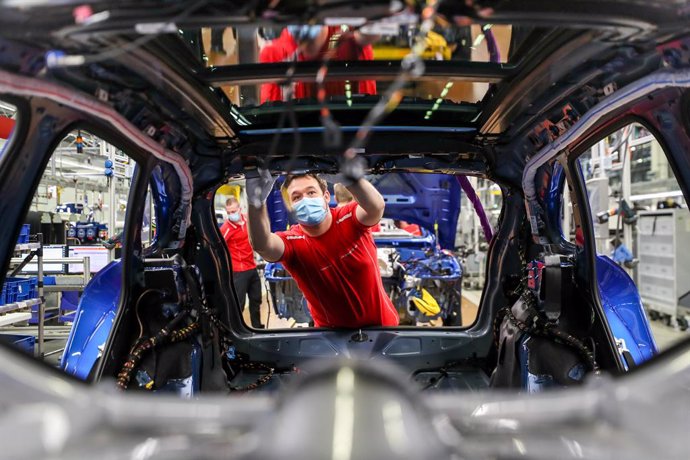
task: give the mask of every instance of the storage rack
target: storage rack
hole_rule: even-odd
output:
[[[686,317],[690,312],[690,285],[687,281],[690,277],[690,259],[686,256],[690,250],[690,216],[687,209],[667,209],[654,211],[643,211],[639,213],[637,228],[638,232],[638,253],[639,257],[638,274],[638,286],[645,308],[650,311],[650,317],[664,316],[667,320],[668,324],[675,327],[679,320],[686,321]]]
[[[38,268],[37,284],[38,298],[22,301],[14,302],[0,306],[0,313],[5,313],[5,315],[0,317],[0,325],[5,326],[29,320],[31,317],[31,307],[38,304],[39,319],[37,356],[43,357],[44,335],[45,327],[44,322],[45,308],[43,286],[43,274],[42,270],[43,264],[42,241],[42,235],[38,234],[38,242],[24,242],[18,243],[15,247],[15,256],[22,255],[24,257],[16,257],[11,259],[11,264],[16,265],[11,271],[10,276],[14,276],[19,273],[24,266],[35,257]]]
[[[36,356],[42,359],[47,356],[44,351],[46,334],[45,318],[46,314],[45,293],[50,292],[73,291],[82,291],[88,283],[90,278],[90,258],[86,256],[82,258],[58,258],[44,259],[42,248],[42,234],[36,235],[38,242],[20,243],[15,246],[15,256],[21,257],[13,257],[10,262],[12,268],[10,276],[18,275],[26,265],[35,258],[37,267],[37,284],[38,298],[15,302],[0,306],[0,322],[0,327],[7,326],[28,321],[32,316],[31,308],[38,305],[38,323],[36,328],[25,328],[29,330],[36,329],[37,339],[37,345]],[[44,264],[83,264],[83,276],[78,284],[62,284],[51,286],[44,286]],[[57,350],[51,353],[63,351]]]

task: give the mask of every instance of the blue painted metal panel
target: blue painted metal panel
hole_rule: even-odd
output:
[[[597,256],[597,278],[602,304],[611,329],[616,339],[623,339],[635,363],[639,364],[653,357],[658,351],[635,283],[629,276],[626,271],[606,256]]]
[[[401,248],[418,249],[422,250],[427,249],[436,249],[436,237],[426,229],[422,228],[422,236],[411,236],[402,238],[398,236],[392,236],[384,234],[374,236],[375,243],[377,247],[388,247]]]
[[[460,210],[461,198],[461,188],[453,175],[439,174],[390,173],[369,177],[372,183],[384,197],[387,205],[383,217],[402,220],[417,224],[431,232],[435,232],[435,226],[438,225],[438,242],[442,249],[453,249]],[[279,179],[267,200],[267,209],[270,219],[272,232],[285,230],[290,224],[295,224],[291,220],[279,189],[282,178]],[[332,194],[332,185],[328,184]]]
[[[600,295],[606,317],[614,337],[618,340],[623,340],[635,363],[639,364],[649,359],[658,352],[636,285],[625,270],[608,257],[603,255],[598,255],[596,264],[597,278]],[[556,163],[545,200],[547,217],[552,226],[560,233],[561,229],[561,211],[562,193],[565,180],[565,175],[561,165]]]
[[[461,188],[454,176],[442,174],[391,173],[372,177],[371,182],[384,197],[386,204],[384,217],[402,220],[417,224],[432,232],[438,227],[438,242],[441,248],[448,249],[453,249],[455,245],[455,238],[461,203]]]
[[[551,232],[557,232],[551,236],[555,239],[562,237],[567,240],[568,236],[562,236],[562,224],[561,213],[563,192],[565,183],[565,173],[560,163],[555,163],[552,176],[544,200],[546,216],[549,223],[549,228]]]
[[[75,315],[75,320],[67,341],[60,367],[68,373],[82,379],[87,378],[102,349],[111,331],[119,303],[122,279],[122,265],[120,261],[113,261],[95,275],[85,289]]]

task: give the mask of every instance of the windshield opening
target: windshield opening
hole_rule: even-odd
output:
[[[495,230],[501,210],[502,196],[501,188],[487,179],[471,178],[467,181],[476,193],[485,208],[486,220],[482,222],[470,200],[454,176],[439,174],[391,173],[367,177],[383,198],[386,206],[383,218],[369,229],[380,287],[394,309],[399,327],[469,327],[477,317],[484,281],[488,243],[485,233],[486,225]],[[255,328],[280,329],[315,326],[312,308],[287,267],[280,262],[266,261],[252,251],[247,240],[246,229],[248,203],[244,181],[237,180],[218,189],[214,200],[216,218],[233,260],[233,276],[245,323]],[[268,210],[272,231],[297,231],[300,225],[286,195],[276,187],[269,198]],[[340,183],[328,183],[329,211],[338,215],[356,208],[357,204],[350,192]]]

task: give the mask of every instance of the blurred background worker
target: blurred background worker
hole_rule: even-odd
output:
[[[334,186],[334,193],[337,207],[341,207],[346,205],[353,201],[354,199],[353,195],[349,191],[343,184],[337,183]],[[370,232],[380,232],[381,228],[380,223],[376,223],[374,226],[370,227]]]
[[[375,37],[365,35],[355,31],[349,31],[343,32],[340,27],[332,26],[306,25],[304,26],[288,26],[281,32],[280,36],[273,40],[260,51],[259,63],[298,61],[321,61],[331,51],[333,60],[340,61],[373,60],[373,49],[371,43]],[[339,95],[345,95],[351,89],[354,94],[376,95],[376,80],[360,80],[353,81],[351,85],[343,81],[325,81],[326,94],[330,96]],[[280,85],[275,83],[268,83],[261,86],[260,102],[286,100]],[[316,98],[318,89],[316,83],[295,82],[293,90],[293,99]]]
[[[334,192],[335,198],[337,205],[337,207],[341,207],[353,201],[354,199],[353,195],[348,191],[346,187],[339,183],[335,183],[334,186]]]
[[[249,242],[246,222],[246,218],[240,211],[240,205],[236,197],[229,197],[226,202],[226,209],[228,217],[221,227],[221,232],[230,252],[232,265],[234,285],[236,290],[241,308],[243,309],[248,295],[250,318],[252,327],[260,329],[264,328],[260,318],[260,310],[262,298],[261,280],[257,271],[252,248]]]
[[[394,225],[398,228],[407,232],[415,236],[422,236],[421,228],[416,224],[411,224],[406,221],[402,220],[395,220]]]
[[[611,257],[617,264],[625,266],[627,268],[633,268],[636,264],[636,262],[631,251],[623,242],[619,237],[614,237],[610,242],[612,249],[613,247]]]

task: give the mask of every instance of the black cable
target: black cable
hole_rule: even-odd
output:
[[[344,155],[345,160],[353,160],[366,143],[373,127],[379,123],[383,117],[395,109],[402,99],[402,90],[407,82],[412,77],[420,77],[424,71],[424,65],[421,56],[425,48],[425,38],[433,28],[436,15],[441,0],[427,0],[422,12],[422,22],[417,32],[412,50],[401,62],[401,71],[383,96],[369,112],[357,132],[349,147],[345,150]]]
[[[263,363],[257,362],[240,362],[235,364],[242,370],[259,371],[267,372],[265,374],[260,376],[256,381],[241,387],[234,387],[228,384],[228,387],[231,392],[245,392],[252,391],[268,383],[272,378],[275,372],[275,368]]]
[[[301,149],[301,135],[298,124],[294,106],[294,101],[288,101],[288,113],[291,125],[293,132],[293,145],[289,160],[285,168],[287,173],[291,173],[292,169]]]
[[[284,96],[286,110],[281,111],[281,115],[277,125],[277,131],[273,138],[265,166],[270,170],[270,165],[277,149],[278,143],[281,136],[286,114],[287,113],[291,124],[293,136],[293,147],[287,164],[284,169],[287,173],[291,172],[298,155],[301,149],[301,135],[298,124],[294,105],[292,84],[297,60],[295,57],[292,64],[286,73],[286,84],[288,88],[287,92]],[[341,34],[338,39],[334,47],[327,52],[324,56],[317,74],[317,98],[321,107],[321,117],[322,125],[326,128],[334,128],[339,129],[339,125],[333,119],[325,101],[325,78],[327,74],[328,65],[343,42]]]
[[[135,344],[130,352],[126,361],[117,377],[116,383],[117,387],[123,390],[127,389],[132,376],[141,361],[143,357],[144,353],[164,343],[168,340],[171,333],[174,329],[187,315],[188,311],[184,310],[179,313],[160,330],[154,336]],[[176,334],[175,337],[179,338],[182,334]]]
[[[265,278],[265,269],[264,271],[264,283],[266,290],[266,297],[268,312],[266,324],[266,329],[270,328],[269,327],[270,320],[273,306],[272,307],[271,295],[270,284]]]
[[[538,315],[535,315],[531,325],[516,318],[509,307],[505,307],[503,314],[513,326],[525,334],[545,338],[570,348],[577,352],[595,374],[599,373],[600,369],[595,359],[593,352],[586,347],[583,342],[570,334],[561,330],[553,323],[542,321]],[[534,294],[527,294],[523,299],[530,304],[531,302],[526,297]]]
[[[285,80],[283,85],[285,88],[284,100],[286,110],[282,110],[276,127],[276,132],[272,139],[268,154],[264,162],[263,168],[271,171],[271,165],[275,156],[285,123],[286,118],[289,113],[291,125],[293,129],[293,136],[298,137],[301,144],[299,129],[294,111],[293,90],[293,80],[296,69],[296,58],[287,70],[285,76]],[[293,155],[296,150],[293,142],[293,144]],[[286,168],[288,172],[291,170]]]
[[[139,334],[135,342],[135,346],[143,337],[144,332],[143,327],[139,314],[139,307],[142,299],[147,295],[151,293],[161,293],[164,291],[157,289],[148,289],[143,292],[138,298],[135,304],[134,313],[135,313],[135,317],[139,326]]]

